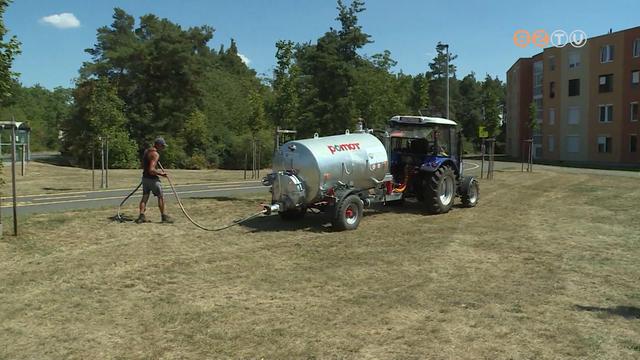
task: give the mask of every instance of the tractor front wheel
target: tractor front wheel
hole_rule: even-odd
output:
[[[428,212],[434,214],[447,213],[453,205],[456,194],[456,177],[452,168],[445,165],[437,169],[430,177],[426,177],[423,183],[424,200],[426,203]]]
[[[478,181],[472,177],[467,177],[469,178],[464,178],[461,196],[462,204],[466,207],[470,208],[471,207],[475,207],[478,201],[480,193]]]

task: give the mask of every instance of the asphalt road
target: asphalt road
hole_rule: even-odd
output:
[[[18,215],[24,214],[56,212],[74,210],[106,207],[113,206],[115,210],[118,205],[134,188],[129,189],[116,189],[80,192],[70,192],[50,194],[19,196],[17,200]],[[258,181],[239,181],[235,182],[213,183],[175,186],[177,191],[181,198],[200,198],[229,197],[241,194],[267,192],[268,188],[264,186]],[[1,206],[2,216],[10,216],[12,212],[11,197],[3,197]],[[164,180],[163,188],[167,202],[174,202],[175,200],[168,183]],[[142,195],[141,189],[128,200],[127,204],[137,203]],[[156,207],[156,203],[152,195],[148,206]]]
[[[70,192],[50,194],[19,196],[17,204],[19,214],[45,213],[113,206],[114,210],[125,196],[129,194],[134,188],[78,192]],[[268,187],[263,186],[259,181],[235,181],[237,182],[212,183],[175,186],[181,198],[202,198],[231,197],[246,194],[267,193]],[[534,170],[546,170],[573,173],[580,173],[632,177],[640,178],[640,172],[584,169],[539,165],[534,165]],[[520,163],[500,162],[495,162],[495,171],[520,171],[521,167]],[[480,176],[480,161],[465,161],[465,174]],[[12,207],[10,197],[3,197],[1,208],[2,216],[8,216],[12,214]],[[169,203],[175,201],[167,182],[163,181],[165,197]],[[141,195],[141,190],[129,199],[128,204],[137,203]],[[149,206],[155,206],[155,199],[150,199]]]

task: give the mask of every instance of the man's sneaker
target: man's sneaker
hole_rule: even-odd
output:
[[[139,224],[147,222],[146,218],[144,214],[140,214],[138,218],[135,221],[135,223]]]
[[[169,224],[174,222],[174,221],[170,216],[163,214],[161,217],[161,222],[164,223],[169,223]]]

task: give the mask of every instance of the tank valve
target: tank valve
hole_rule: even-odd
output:
[[[277,204],[265,205],[264,206],[264,210],[263,210],[265,215],[271,215],[271,214],[279,212],[280,208],[280,204],[276,203]]]

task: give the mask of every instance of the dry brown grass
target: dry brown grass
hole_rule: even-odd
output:
[[[92,177],[91,170],[72,167],[66,167],[34,162],[30,162],[25,177],[20,176],[20,164],[18,163],[16,168],[17,174],[16,178],[18,195],[25,195],[44,194],[77,191],[92,191]],[[243,180],[243,171],[214,169],[210,170],[170,170],[169,172],[176,183],[183,185],[191,184]],[[140,181],[141,169],[118,169],[109,171],[109,189],[131,188]],[[10,182],[11,177],[10,166],[5,166],[3,170],[5,181]],[[98,168],[95,173],[95,184],[97,190],[100,186],[100,172]],[[10,190],[10,184],[5,187],[5,196]],[[268,173],[264,169],[260,175]],[[250,177],[250,170],[246,176]]]
[[[640,357],[640,223],[637,210],[640,199],[637,180],[539,171],[533,174],[497,173],[495,181],[482,183],[482,201],[476,209],[455,209],[447,215],[424,216],[417,205],[369,212],[356,232],[332,233],[321,216],[311,216],[299,223],[283,223],[277,218],[261,218],[221,233],[200,232],[181,218],[176,225],[109,223],[113,210],[30,216],[23,235],[16,239],[6,235],[0,245],[0,358],[206,358],[281,359],[285,358],[442,359],[529,359],[588,358],[627,359]],[[187,202],[195,217],[210,224],[221,223],[254,211],[257,199],[197,200]]]

